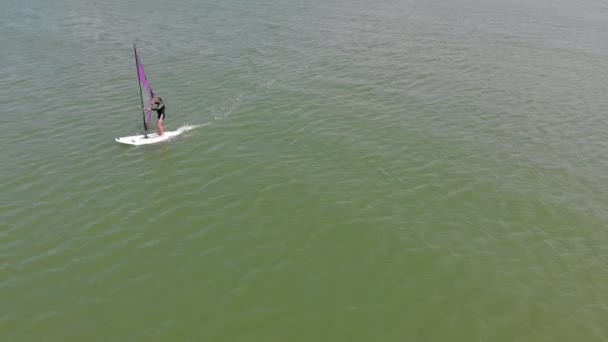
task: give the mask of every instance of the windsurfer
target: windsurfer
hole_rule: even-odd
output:
[[[154,97],[151,101],[150,106],[147,110],[153,110],[157,112],[157,120],[158,136],[162,136],[164,132],[165,107],[164,103],[160,97]]]

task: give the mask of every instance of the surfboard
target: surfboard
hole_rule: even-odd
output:
[[[122,144],[137,146],[157,143],[161,142],[166,141],[179,135],[184,131],[182,130],[175,131],[165,131],[161,137],[156,133],[151,133],[146,136],[142,134],[140,135],[128,136],[115,138],[115,141]]]

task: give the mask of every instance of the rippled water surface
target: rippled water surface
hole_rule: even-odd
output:
[[[604,1],[516,0],[243,1],[0,0],[0,80],[0,141],[0,335],[4,341],[599,341],[608,340],[608,39],[608,6]],[[131,46],[135,41],[153,87],[167,101],[167,129],[195,126],[171,142],[137,148],[117,144],[113,138],[141,132],[138,87]]]

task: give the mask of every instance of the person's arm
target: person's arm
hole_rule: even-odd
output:
[[[150,110],[155,110],[159,108],[159,106],[154,106],[154,103],[152,103],[144,110],[152,111]],[[144,109],[140,106],[139,108],[143,110]]]

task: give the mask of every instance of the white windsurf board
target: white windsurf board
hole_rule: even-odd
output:
[[[115,141],[119,143],[136,146],[158,143],[161,142],[166,141],[183,133],[184,129],[180,129],[175,131],[165,131],[161,137],[157,133],[153,133],[147,134],[147,137],[142,134],[140,135],[128,136],[115,138]]]

